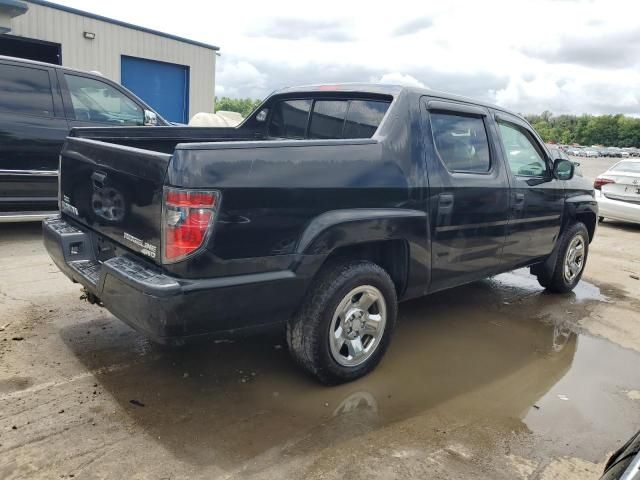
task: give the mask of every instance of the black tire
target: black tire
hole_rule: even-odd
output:
[[[541,266],[536,272],[538,282],[549,291],[553,293],[567,293],[573,290],[580,280],[587,262],[589,246],[589,235],[584,223],[577,222],[565,229],[558,241],[555,262],[551,265]],[[581,236],[584,247],[584,252],[581,267],[577,275],[571,280],[567,279],[564,271],[567,252],[572,242],[577,236]]]
[[[301,306],[287,324],[287,341],[291,355],[300,366],[324,384],[331,385],[352,381],[365,375],[374,369],[382,358],[388,346],[395,326],[397,314],[397,298],[394,284],[386,271],[376,264],[366,261],[336,261],[323,267],[310,287]],[[329,332],[333,325],[334,314],[340,304],[352,290],[361,286],[373,286],[381,293],[386,305],[386,323],[375,349],[363,363],[355,366],[344,366],[337,362],[331,351],[329,336]]]
[[[603,222],[605,218],[603,216],[599,216],[598,218],[598,222]]]

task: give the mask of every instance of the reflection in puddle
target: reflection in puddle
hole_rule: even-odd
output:
[[[230,468],[275,448],[279,455],[301,455],[323,445],[334,445],[397,422],[423,417],[437,410],[455,417],[514,419],[523,431],[557,431],[558,419],[583,404],[598,405],[602,422],[627,407],[610,391],[599,389],[607,377],[603,367],[624,370],[629,385],[640,385],[640,371],[631,367],[639,356],[604,341],[580,338],[561,321],[569,305],[573,311],[586,314],[591,303],[607,301],[595,286],[583,282],[574,295],[546,295],[534,279],[520,271],[402,304],[398,328],[386,357],[375,372],[357,382],[330,388],[317,384],[294,367],[279,337],[230,343],[210,343],[173,351],[151,346],[124,327],[88,340],[84,334],[87,323],[66,329],[63,334],[70,349],[93,371],[100,369],[97,379],[135,422],[177,457],[190,463]],[[573,401],[557,402],[554,397],[557,387]],[[603,427],[599,441],[614,443]],[[124,364],[126,368],[105,370],[105,365]],[[576,422],[574,430],[591,421],[588,417]],[[145,404],[144,409],[130,405],[132,398]],[[607,363],[600,362],[599,356],[607,356]]]

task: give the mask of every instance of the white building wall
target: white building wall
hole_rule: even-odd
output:
[[[212,112],[215,92],[215,51],[208,48],[183,42],[119,25],[36,4],[29,3],[29,9],[27,13],[13,19],[10,34],[62,44],[62,66],[88,71],[96,70],[116,82],[121,83],[121,55],[125,55],[189,66],[189,117],[200,111]],[[85,31],[95,33],[95,39],[90,40],[83,37]]]

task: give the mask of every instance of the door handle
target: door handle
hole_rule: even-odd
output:
[[[513,200],[512,211],[516,213],[521,213],[524,211],[525,199],[525,194],[523,193],[515,193],[513,197]]]
[[[454,198],[453,194],[440,194],[438,201],[438,213],[444,215],[449,214],[452,212],[454,204]]]

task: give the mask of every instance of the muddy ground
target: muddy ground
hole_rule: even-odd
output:
[[[401,305],[397,333],[383,362],[371,376],[347,385],[329,388],[318,385],[293,366],[279,335],[231,343],[211,343],[178,350],[163,349],[150,343],[102,309],[80,300],[80,288],[61,275],[43,251],[38,225],[1,225],[0,230],[0,479],[110,478],[145,479],[239,478],[384,479],[391,478],[598,479],[605,459],[640,426],[640,226],[604,222],[592,246],[584,279],[574,293],[562,297],[545,293],[524,269]],[[585,175],[593,176],[605,169],[610,160],[582,159]]]

